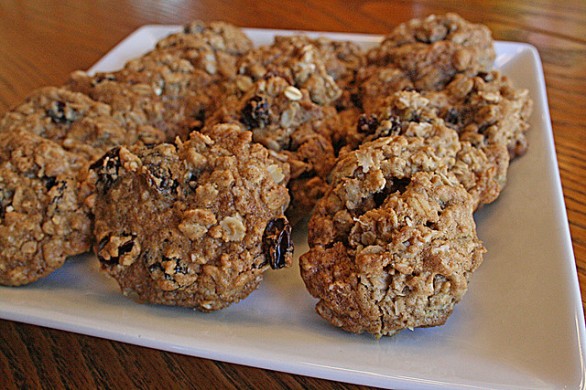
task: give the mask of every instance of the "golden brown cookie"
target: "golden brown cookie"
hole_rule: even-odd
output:
[[[400,25],[385,37],[379,46],[372,49],[367,55],[369,64],[383,66],[392,65],[404,72],[411,80],[417,90],[437,90],[442,88],[457,74],[473,75],[485,71],[490,71],[495,57],[495,53],[490,30],[485,25],[470,23],[454,13],[448,13],[444,15],[431,15],[421,19],[413,19]]]
[[[436,110],[438,115],[444,119],[447,125],[457,130],[460,134],[460,138],[476,146],[481,145],[489,146],[497,145],[506,147],[512,159],[525,153],[528,146],[526,134],[529,128],[528,121],[532,111],[533,103],[529,96],[528,90],[514,87],[509,79],[497,71],[485,72],[473,76],[457,75],[443,90],[424,93]]]
[[[336,115],[335,108],[321,106],[311,101],[309,90],[296,88],[292,81],[280,75],[267,74],[259,80],[251,84],[241,98],[225,102],[224,106],[216,112],[202,132],[208,133],[211,125],[224,122],[237,124],[242,130],[252,131],[253,140],[267,147],[291,166],[291,180],[289,184],[292,198],[291,206],[287,213],[294,224],[301,219],[323,194],[326,185],[325,180],[334,163],[335,154],[331,139],[332,130],[327,119]]]
[[[138,142],[148,144],[162,142],[164,138],[160,131],[149,126],[127,126],[126,122],[116,115],[111,106],[93,100],[89,97],[81,93],[73,92],[65,88],[51,87],[45,87],[34,91],[26,98],[24,102],[7,113],[0,121],[0,132],[12,132],[18,130],[24,130],[55,142],[70,152],[78,154],[90,161],[100,156],[106,151],[115,146],[122,145],[130,145]]]
[[[79,188],[78,173],[86,160],[66,151],[56,143],[24,130],[0,131],[0,284],[16,286],[33,282],[62,266],[67,257],[88,251],[90,247],[91,234],[89,210],[83,203],[86,195]]]
[[[309,237],[310,251],[300,257],[301,275],[310,293],[319,300],[315,310],[333,325],[355,333],[367,332],[376,336],[391,335],[408,328],[443,325],[467,290],[471,273],[480,265],[484,248],[476,235],[472,204],[469,194],[451,177],[431,172],[418,172],[409,177],[400,176],[373,166],[365,172],[364,165],[335,179],[330,190],[318,203],[309,224]]]

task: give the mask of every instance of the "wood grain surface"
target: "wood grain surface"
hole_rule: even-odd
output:
[[[558,160],[582,295],[586,296],[586,77],[586,0],[488,0],[466,1],[431,0],[409,1],[238,0],[174,1],[114,0],[110,1],[44,0],[27,1],[1,0],[0,5],[0,114],[22,101],[29,92],[41,86],[62,84],[71,72],[78,69],[87,69],[135,29],[146,24],[183,24],[194,19],[227,21],[241,26],[254,27],[371,33],[383,34],[401,22],[433,13],[457,12],[468,20],[489,25],[495,39],[530,43],[538,49],[543,63]],[[60,331],[3,320],[0,324],[0,388],[203,388],[361,388],[356,386],[191,357]]]

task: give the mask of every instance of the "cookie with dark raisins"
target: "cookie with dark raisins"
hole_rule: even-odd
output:
[[[283,214],[290,200],[286,185],[289,178],[289,166],[273,157],[265,147],[252,141],[252,133],[237,128],[233,125],[218,125],[212,137],[193,131],[188,141],[147,147],[122,148],[113,149],[92,165],[97,191],[95,210],[95,250],[103,270],[115,278],[124,294],[136,294],[142,302],[190,307],[206,312],[224,308],[246,297],[260,284],[264,271],[290,266],[292,259],[291,227]]]
[[[110,105],[115,114],[126,121],[129,126],[150,125],[165,132],[167,142],[173,142],[177,136],[185,140],[191,131],[200,130],[215,105],[219,102],[220,84],[236,77],[236,60],[253,46],[250,39],[237,27],[221,22],[202,23],[196,21],[185,26],[183,31],[168,36],[158,41],[155,48],[142,56],[128,61],[123,68],[117,71],[92,74],[80,71],[73,73],[68,82],[68,88],[88,95],[96,100]]]
[[[24,130],[53,141],[68,151],[79,155],[90,161],[94,160],[113,147],[120,145],[130,145],[136,143],[158,143],[164,141],[164,134],[159,130],[145,124],[131,123],[114,110],[112,106],[95,101],[83,93],[73,92],[65,88],[57,87],[44,87],[34,91],[20,104],[7,113],[0,121],[0,132],[9,132],[17,130]]]
[[[424,138],[428,144],[431,139],[436,147],[456,152],[447,163],[445,168],[450,171],[471,195],[475,209],[496,200],[505,186],[510,158],[507,145],[518,139],[522,144],[527,127],[526,118],[522,115],[523,100],[511,101],[497,93],[490,95],[494,102],[490,104],[481,98],[482,93],[474,99],[475,93],[470,93],[464,97],[447,88],[441,91],[421,93],[410,91],[397,92],[380,100],[380,107],[372,114],[360,116],[354,128],[346,133],[346,145],[341,151],[341,155],[364,143],[384,137],[399,135],[406,135]],[[475,80],[479,77],[470,78],[458,75],[449,86],[458,85],[460,79]],[[480,125],[484,120],[491,124],[486,132],[479,131]],[[469,98],[477,103],[466,105],[461,101]],[[508,112],[512,114],[506,117],[499,116],[499,112]],[[518,96],[525,96],[522,90]],[[455,123],[447,122],[453,119]]]
[[[440,173],[419,171],[412,175],[388,168],[396,163],[390,158],[381,161],[382,166],[372,165],[366,172],[360,156],[355,156],[355,167],[339,165],[331,172],[337,176],[330,190],[318,203],[309,224],[309,237],[310,251],[300,257],[300,272],[309,292],[318,299],[316,312],[331,324],[353,333],[370,333],[377,337],[393,335],[404,329],[442,325],[446,321],[467,290],[472,273],[481,264],[484,247],[477,237],[470,194],[451,176]]]
[[[304,88],[298,89],[291,80],[283,75],[268,74],[251,84],[241,98],[230,100],[209,119],[208,125],[201,131],[207,134],[214,130],[212,124],[226,122],[236,124],[243,131],[252,131],[253,140],[263,145],[289,164],[291,168],[291,179],[289,184],[292,200],[287,215],[293,224],[301,220],[323,194],[326,186],[326,178],[335,161],[335,152],[332,142],[333,128],[328,124],[336,114],[334,106],[321,106],[312,101],[308,90]]]
[[[78,175],[86,161],[78,155],[66,151],[56,143],[24,130],[15,130],[8,132],[0,132],[0,284],[14,286],[28,284],[48,275],[63,265],[67,257],[86,252],[90,249],[91,235],[91,224],[88,207],[83,203],[87,195],[80,185]]]
[[[487,26],[468,22],[455,13],[448,13],[444,15],[432,15],[419,19],[413,19],[400,25],[384,37],[380,45],[370,50],[367,55],[369,65],[393,67],[405,73],[418,91],[442,89],[457,74],[473,75],[485,71],[491,71],[495,55],[491,33]]]
[[[461,139],[476,145],[504,147],[507,151],[511,160],[526,153],[528,147],[527,134],[529,127],[529,119],[534,105],[527,89],[515,87],[509,78],[497,71],[478,73],[472,76],[458,75],[443,89],[438,91],[430,91],[423,94],[432,102],[439,116],[443,118],[447,125],[457,130]]]

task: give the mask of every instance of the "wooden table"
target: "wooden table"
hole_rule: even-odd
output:
[[[163,2],[138,0],[112,1],[43,0],[31,1],[6,0],[0,3],[0,114],[19,103],[33,89],[46,85],[61,85],[73,70],[88,68],[127,35],[143,24],[181,24],[194,19],[227,21],[241,26],[271,28],[353,32],[382,34],[403,21],[433,13],[457,12],[470,21],[485,23],[491,28],[495,39],[527,42],[537,47],[543,62],[558,159],[582,293],[586,297],[586,185],[586,115],[586,3],[582,0],[502,0],[452,1],[448,0],[390,1],[303,1],[279,0],[233,1],[219,0]],[[187,387],[208,388],[260,387],[267,388],[351,388],[360,387],[169,353],[81,335],[2,320],[0,324],[0,387],[17,388],[29,387],[84,388],[92,387],[147,388]]]

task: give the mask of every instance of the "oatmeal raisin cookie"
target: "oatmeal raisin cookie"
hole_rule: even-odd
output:
[[[154,52],[165,52],[189,61],[197,69],[204,71],[212,77],[227,78],[233,77],[237,72],[236,61],[241,56],[253,48],[252,42],[241,29],[228,23],[218,21],[207,23],[200,21],[194,21],[184,26],[181,32],[169,35],[157,42]]]
[[[112,116],[129,128],[140,127],[153,127],[164,133],[163,141],[172,141],[177,136],[185,138],[192,128],[200,128],[208,98],[201,95],[192,96],[174,95],[178,92],[183,94],[194,77],[184,71],[183,67],[192,68],[187,61],[175,61],[172,57],[170,66],[162,62],[157,63],[155,59],[151,57],[152,61],[143,61],[142,65],[158,67],[159,71],[155,75],[150,68],[141,68],[141,71],[123,70],[113,72],[99,73],[91,75],[83,71],[77,71],[71,74],[66,87],[73,91],[85,94],[94,100],[111,107]],[[131,61],[127,66],[132,69],[138,63]],[[188,120],[184,115],[188,111],[192,114]],[[167,79],[174,80],[167,85]],[[191,106],[186,108],[183,104]],[[167,94],[162,96],[163,92]]]
[[[55,142],[70,152],[83,156],[90,161],[98,157],[111,148],[122,144],[130,145],[138,142],[148,144],[163,142],[163,134],[158,130],[149,126],[126,126],[126,122],[117,117],[110,106],[93,100],[82,93],[72,92],[65,88],[51,87],[45,87],[37,90],[30,94],[24,102],[7,113],[0,121],[0,132],[12,132],[18,130],[25,130]]]
[[[221,309],[246,297],[257,287],[267,269],[291,265],[292,247],[290,226],[283,214],[289,201],[286,185],[289,166],[272,157],[267,149],[252,140],[252,133],[241,131],[233,125],[219,125],[211,132],[213,138],[198,132],[191,133],[189,141],[163,144],[148,148],[117,148],[110,151],[91,167],[97,178],[97,195],[95,211],[95,251],[105,271],[116,279],[125,294],[135,294],[144,302],[191,307],[203,311],[211,311]]]
[[[83,202],[87,194],[81,192],[78,179],[78,173],[86,160],[77,155],[66,151],[56,143],[24,130],[0,131],[0,284],[15,286],[31,283],[61,267],[68,256],[84,253],[90,248],[91,235],[89,211]]]
[[[309,237],[310,251],[300,257],[301,274],[310,294],[319,299],[315,310],[333,325],[355,333],[367,332],[376,336],[391,335],[408,328],[435,326],[443,324],[466,292],[471,274],[481,264],[484,248],[476,235],[471,196],[454,180],[448,176],[431,172],[417,172],[407,179],[369,164],[369,170],[359,166],[334,180],[331,189],[318,203],[309,225]]]
[[[514,87],[508,78],[497,71],[492,71],[471,76],[458,75],[441,91],[423,93],[434,105],[439,116],[444,119],[447,125],[457,130],[460,134],[461,139],[469,142],[474,145],[497,145],[506,147],[512,159],[522,155],[526,152],[528,145],[526,134],[529,128],[528,120],[532,110],[532,101],[529,96],[528,90]]]
[[[401,91],[381,100],[379,109],[372,114],[365,114],[360,117],[353,131],[347,133],[346,145],[342,150],[342,155],[346,150],[351,150],[362,143],[391,135],[408,135],[427,138],[430,134],[425,129],[441,130],[432,142],[441,143],[451,139],[450,144],[457,149],[456,157],[446,167],[472,196],[475,210],[481,205],[490,203],[497,199],[506,183],[509,161],[506,140],[507,127],[503,127],[497,122],[493,122],[491,138],[485,137],[477,131],[472,118],[461,119],[468,120],[467,130],[444,121],[439,115],[443,115],[451,109],[453,113],[458,112],[456,103],[451,107],[447,101],[446,95],[442,92],[424,93]],[[512,119],[504,124],[519,123]],[[458,141],[454,142],[452,137],[457,137]]]
[[[239,60],[238,67],[238,74],[250,77],[252,81],[258,80],[269,74],[276,74],[289,79],[295,88],[308,90],[311,101],[320,105],[329,105],[341,96],[342,92],[334,77],[349,77],[346,65],[361,61],[358,55],[355,59],[350,54],[347,62],[341,61],[336,54],[334,43],[328,44],[324,41],[313,40],[302,36],[294,36],[290,37],[277,37],[272,45],[258,47],[250,51]],[[353,53],[352,48],[346,51]]]
[[[482,72],[490,71],[495,57],[495,53],[490,30],[484,25],[470,23],[456,14],[449,13],[444,15],[431,15],[423,19],[413,19],[399,26],[386,36],[379,46],[370,50],[367,55],[369,64],[384,66],[392,65],[405,73],[411,80],[417,90],[437,90],[442,88],[457,74],[473,75]]]
[[[311,101],[309,90],[296,88],[291,80],[279,75],[269,74],[255,82],[240,99],[227,102],[222,109],[216,112],[202,132],[207,133],[215,123],[227,122],[237,124],[243,130],[252,131],[254,141],[260,143],[277,154],[291,166],[291,180],[289,185],[293,202],[287,213],[293,223],[299,221],[323,194],[326,186],[326,178],[335,161],[335,154],[331,139],[332,128],[328,126],[328,119],[336,115],[335,107],[321,106]]]
[[[76,72],[71,75],[68,85],[72,90],[85,93],[95,100],[111,105],[114,113],[123,117],[129,125],[150,125],[164,131],[168,142],[173,142],[176,136],[186,140],[190,131],[202,129],[206,118],[217,104],[221,90],[220,84],[225,83],[236,76],[236,62],[241,55],[251,49],[252,43],[241,30],[234,26],[221,22],[212,22],[208,24],[198,21],[185,25],[182,32],[176,33],[164,38],[157,43],[155,49],[138,58],[129,61],[121,70],[114,72],[102,72],[92,75],[82,72]]]

